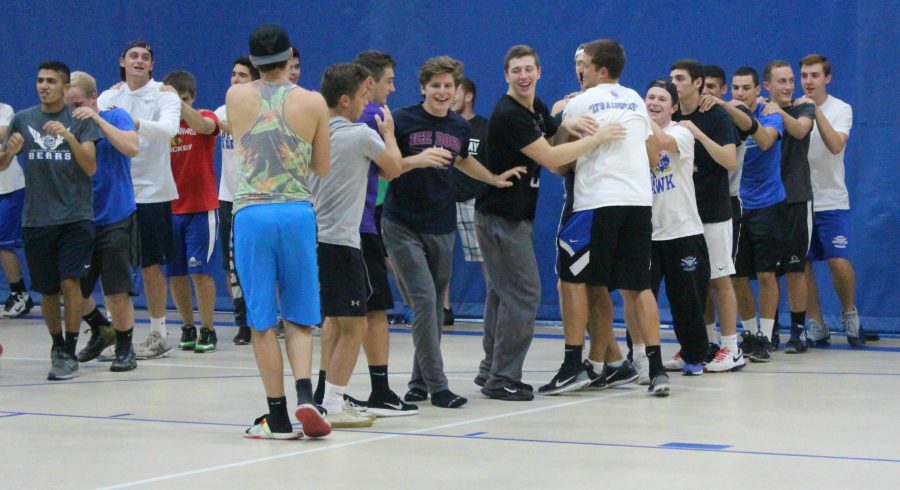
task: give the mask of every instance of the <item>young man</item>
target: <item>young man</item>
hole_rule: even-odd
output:
[[[92,120],[101,130],[103,137],[96,145],[97,172],[92,176],[94,220],[96,230],[90,269],[80,285],[86,313],[83,318],[91,327],[91,336],[87,346],[78,353],[78,362],[87,362],[94,359],[109,345],[115,345],[115,355],[109,370],[115,372],[131,371],[137,367],[132,340],[134,321],[134,310],[131,298],[138,265],[136,210],[131,173],[131,158],[138,154],[139,140],[130,115],[122,109],[97,112],[97,88],[95,79],[85,72],[74,72],[65,99],[77,120]],[[102,283],[105,304],[112,318],[112,328],[91,297],[99,279]]]
[[[588,298],[592,302],[609,294],[609,288],[618,288],[622,294],[631,328],[640,334],[648,356],[651,382],[648,392],[655,396],[668,396],[670,389],[668,377],[663,370],[660,350],[658,309],[650,287],[651,227],[652,194],[650,187],[650,159],[658,158],[658,148],[653,138],[647,109],[640,95],[618,83],[626,61],[623,47],[616,40],[604,39],[586,43],[584,50],[583,80],[586,90],[571,100],[565,109],[564,120],[587,115],[596,120],[598,125],[616,123],[625,129],[624,139],[617,139],[578,159],[576,167],[574,213],[560,234],[560,239],[570,251],[560,260],[562,267],[567,267],[588,286]]]
[[[409,402],[424,401],[431,395],[431,404],[444,408],[460,408],[468,400],[450,391],[444,371],[440,345],[441,328],[443,321],[442,298],[448,283],[452,259],[451,255],[456,219],[449,167],[453,165],[472,177],[498,187],[511,187],[510,179],[519,175],[525,169],[517,167],[498,176],[490,172],[468,154],[470,126],[462,117],[449,110],[462,74],[462,63],[447,56],[441,56],[425,61],[419,73],[419,84],[424,99],[422,103],[394,112],[395,133],[403,158],[403,174],[392,182],[388,190],[382,222],[385,245],[413,310],[412,332],[415,351],[413,370],[405,400]]]
[[[312,356],[312,336],[309,325],[320,324],[318,270],[316,259],[316,221],[306,180],[312,172],[322,178],[330,170],[330,157],[327,107],[321,95],[300,88],[288,81],[288,64],[292,52],[287,34],[280,26],[269,24],[255,28],[249,39],[250,59],[261,73],[261,80],[231,86],[226,97],[226,108],[233,136],[238,145],[238,183],[234,204],[234,251],[237,271],[246,292],[248,323],[253,329],[252,344],[267,398],[268,412],[257,419],[244,435],[253,439],[295,439],[303,436],[324,437],[332,430],[314,403],[310,377]],[[288,416],[284,385],[283,358],[275,329],[279,307],[286,328],[286,346],[298,397],[295,415],[303,427],[303,433],[294,433]],[[265,120],[276,124],[259,126]]]
[[[235,272],[232,244],[232,215],[234,195],[237,183],[236,161],[237,157],[227,118],[226,106],[222,104],[214,113],[218,121],[222,164],[218,195],[219,207],[219,219],[218,238],[222,248],[223,266],[227,274],[229,296],[232,298],[235,321],[239,331],[232,340],[235,345],[249,345],[251,335],[246,318],[246,308],[240,283]],[[231,85],[246,83],[259,79],[259,73],[247,57],[239,57],[233,64],[230,81]]]
[[[140,147],[138,154],[132,161],[131,171],[137,208],[138,227],[140,232],[141,270],[144,293],[150,315],[150,335],[136,347],[137,359],[152,359],[166,356],[172,348],[168,342],[165,324],[167,289],[166,279],[162,267],[173,253],[171,202],[179,197],[172,174],[170,158],[170,142],[178,132],[181,108],[181,103],[176,94],[160,90],[163,84],[152,79],[154,57],[150,45],[142,41],[133,41],[126,46],[119,59],[120,77],[125,83],[103,92],[98,99],[98,109],[103,111],[118,107],[129,113],[138,132]]]
[[[26,315],[35,305],[25,286],[20,263],[14,250],[22,247],[22,210],[25,198],[25,184],[23,172],[17,160],[13,160],[9,169],[0,173],[0,263],[10,288],[10,294],[0,307],[0,318],[16,318]],[[4,141],[14,114],[11,106],[0,103],[0,141]]]
[[[81,320],[82,298],[79,281],[88,273],[94,237],[93,208],[91,176],[96,172],[95,144],[102,136],[94,121],[75,119],[70,108],[65,104],[64,95],[69,85],[70,69],[60,61],[44,61],[39,67],[35,83],[41,104],[17,113],[11,121],[0,158],[0,172],[7,170],[17,154],[23,153],[26,191],[23,216],[25,253],[33,289],[42,294],[41,307],[46,325],[53,340],[48,380],[67,380],[78,376],[78,364],[75,354]],[[65,338],[62,333],[60,292],[65,300]]]
[[[794,75],[789,63],[782,60],[773,60],[765,66],[763,75],[765,87],[769,93],[769,102],[763,109],[763,115],[778,114],[783,118],[784,136],[781,142],[781,177],[786,194],[787,235],[785,253],[781,265],[781,272],[786,274],[791,323],[789,340],[784,349],[785,354],[794,354],[806,352],[807,346],[804,338],[807,303],[807,286],[804,272],[812,234],[812,203],[813,197],[808,154],[816,107],[812,102],[793,104]]]
[[[849,196],[845,182],[844,158],[845,150],[853,120],[852,107],[848,104],[828,93],[827,86],[831,81],[831,64],[827,58],[818,54],[811,54],[800,60],[801,82],[805,96],[799,99],[798,103],[811,101],[816,104],[815,127],[812,131],[808,156],[810,165],[814,207],[812,242],[810,256],[811,260],[827,261],[834,287],[841,304],[841,324],[847,335],[848,342],[853,348],[865,345],[866,336],[861,327],[855,304],[855,274],[849,259]],[[808,291],[808,309],[810,316],[810,326],[806,336],[813,345],[827,345],[831,334],[824,322],[818,298],[818,289],[810,264],[806,267]]]
[[[196,81],[189,72],[175,71],[165,76],[164,83],[176,91],[181,101],[181,118],[179,130],[171,145],[171,166],[179,196],[172,204],[172,232],[175,244],[174,251],[166,271],[171,283],[172,296],[182,320],[182,335],[178,347],[183,350],[192,350],[196,353],[214,352],[217,345],[217,335],[213,324],[216,292],[216,287],[212,274],[215,266],[211,261],[217,247],[215,232],[218,226],[218,203],[213,161],[218,131],[218,121],[213,111],[192,109],[196,97]],[[199,335],[194,323],[192,298],[188,275],[193,284],[201,320]]]
[[[288,80],[292,83],[296,85],[299,83],[299,79],[301,71],[301,60],[299,52],[296,48],[292,46],[291,48],[292,52],[291,59],[289,65],[289,69]]]
[[[758,128],[746,141],[746,150],[741,179],[741,198],[743,206],[742,229],[735,266],[734,286],[744,330],[753,333],[757,328],[757,318],[748,278],[755,276],[759,284],[759,308],[760,316],[757,339],[748,355],[752,362],[771,362],[771,342],[779,294],[779,285],[775,274],[783,256],[784,244],[783,236],[787,228],[785,200],[786,196],[781,177],[781,146],[779,142],[784,127],[780,114],[763,115],[763,105],[756,100],[760,93],[759,79],[756,70],[750,67],[740,67],[732,76],[732,91],[734,98],[748,106],[758,124]]]
[[[677,109],[678,95],[674,84],[667,80],[658,80],[651,83],[647,91],[645,101],[652,123],[653,133],[661,152],[652,170],[653,211],[652,215],[653,229],[651,272],[654,295],[658,297],[660,281],[664,278],[675,331],[679,343],[684,375],[699,375],[703,373],[709,341],[703,319],[703,314],[710,274],[708,252],[697,207],[693,181],[694,163],[694,139],[689,130],[672,121],[671,117]]]
[[[475,231],[474,219],[475,215],[475,195],[484,188],[484,184],[456,170],[452,170],[451,181],[455,191],[457,218],[457,229],[463,249],[465,262],[479,262],[484,277],[486,277],[486,271],[481,251]],[[451,109],[469,122],[471,129],[469,144],[469,154],[481,162],[485,159],[487,152],[488,119],[474,113],[474,108],[477,92],[477,86],[472,81],[464,77],[456,91]],[[455,317],[449,301],[449,284],[444,299],[444,326],[454,325]]]
[[[739,368],[744,361],[737,344],[736,319],[736,303],[730,275],[734,273],[732,209],[729,194],[729,171],[734,171],[737,163],[735,149],[737,140],[729,114],[730,108],[723,104],[714,104],[705,111],[701,110],[701,92],[703,88],[702,66],[697,60],[684,59],[675,62],[670,69],[670,77],[677,90],[679,107],[672,119],[690,130],[695,139],[694,164],[697,170],[693,175],[698,211],[702,222],[710,260],[711,279],[710,286],[720,321],[722,347],[728,349],[728,355],[722,357],[724,363],[713,368],[717,371],[724,372]],[[683,361],[677,356],[669,361],[667,367],[673,369],[681,369]]]
[[[382,108],[382,114],[377,120],[380,135],[362,123],[352,123],[361,116],[367,102],[371,79],[369,70],[357,63],[331,65],[323,75],[320,90],[329,108],[332,169],[327,177],[310,176],[311,191],[316,203],[315,207],[318,227],[318,262],[323,314],[322,359],[328,374],[324,385],[322,406],[327,412],[327,419],[334,428],[370,427],[376,415],[359,413],[344,397],[366,330],[366,301],[368,294],[368,279],[360,243],[359,225],[363,213],[370,162],[375,162],[387,177],[399,175],[401,169],[400,154],[394,135],[393,121],[387,108]]]
[[[509,49],[504,60],[504,71],[508,89],[492,110],[487,137],[492,143],[488,149],[487,168],[494,173],[502,173],[520,167],[525,168],[525,174],[506,188],[485,188],[476,199],[476,226],[487,271],[487,291],[485,305],[483,347],[486,354],[479,367],[479,377],[485,380],[481,392],[490,398],[511,401],[533,400],[532,386],[522,383],[522,367],[534,334],[534,323],[540,299],[540,278],[533,248],[533,228],[540,182],[540,165],[558,170],[607,141],[608,131],[596,131],[594,120],[588,117],[570,119],[565,122],[568,133],[592,133],[574,142],[552,147],[545,138],[556,136],[559,127],[542,100],[535,95],[541,72],[539,57],[532,47],[517,44]]]

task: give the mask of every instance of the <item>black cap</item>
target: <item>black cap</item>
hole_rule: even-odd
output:
[[[288,60],[292,57],[292,48],[287,34],[281,26],[274,24],[266,24],[258,27],[254,30],[249,39],[249,44],[250,58],[253,64],[257,66],[272,64]]]
[[[134,48],[143,48],[149,51],[151,60],[151,62],[154,58],[153,52],[150,44],[145,41],[139,40],[134,40],[129,43],[123,50],[120,57],[124,58],[128,51]],[[125,72],[124,68],[120,66],[119,71],[120,77],[122,81],[126,80]],[[149,73],[152,78],[152,69]]]
[[[673,106],[678,104],[679,100],[676,85],[668,79],[664,78],[660,78],[653,81],[648,85],[647,90],[655,87],[662,88],[667,91],[670,95],[672,102]]]

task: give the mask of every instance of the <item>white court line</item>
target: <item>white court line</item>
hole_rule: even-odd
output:
[[[243,461],[182,472],[141,480],[137,480],[100,488],[97,490],[107,490],[131,487],[189,476],[213,472],[238,467],[324,451],[400,437],[409,434],[417,434],[462,426],[551,410],[600,401],[607,399],[631,395],[637,393],[644,393],[643,389],[628,389],[621,392],[607,395],[582,399],[563,403],[485,417],[414,430],[398,434],[391,434],[355,441],[331,445]]]

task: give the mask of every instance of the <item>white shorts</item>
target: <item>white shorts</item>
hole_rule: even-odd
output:
[[[732,220],[730,220],[720,222],[703,224],[704,232],[704,237],[706,241],[709,253],[711,275],[711,279],[716,279],[722,277],[729,276],[735,273],[735,268],[732,256],[733,236],[733,231]]]
[[[483,258],[476,234],[474,221],[475,219],[475,198],[470,200],[456,203],[457,213],[457,226],[464,252],[465,261],[470,262],[483,262]]]

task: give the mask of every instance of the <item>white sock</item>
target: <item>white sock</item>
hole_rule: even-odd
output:
[[[758,330],[757,322],[755,316],[753,318],[741,321],[744,330],[751,334],[755,335]]]
[[[711,343],[719,344],[719,337],[716,328],[715,322],[706,325],[707,332],[709,341]]]
[[[588,361],[591,365],[592,366],[595,373],[601,373],[603,368],[603,362],[599,362],[588,359]]]
[[[346,386],[340,386],[332,384],[326,380],[322,406],[328,413],[333,415],[341,412],[343,407],[344,399],[343,397],[346,390]]]
[[[621,367],[624,363],[624,359],[620,359],[620,360],[612,362],[608,362],[607,365],[612,368],[616,368]]]
[[[725,335],[721,336],[721,346],[728,349],[732,354],[732,355],[736,354],[738,349],[737,344],[737,333],[732,335]]]
[[[646,355],[646,349],[645,344],[633,344],[633,357],[635,357],[639,355]]]
[[[775,319],[760,318],[760,330],[767,339],[771,340],[774,327]]]
[[[150,332],[156,332],[161,335],[163,339],[167,339],[166,322],[166,317],[160,318],[150,318]]]

